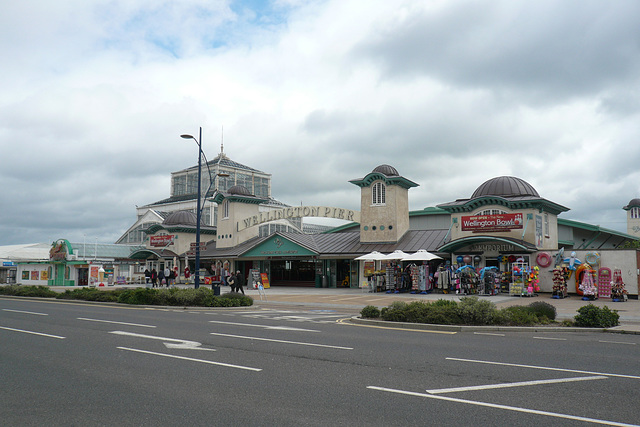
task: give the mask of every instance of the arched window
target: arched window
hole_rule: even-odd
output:
[[[224,219],[229,218],[229,202],[228,200],[224,200],[223,203],[223,217]]]
[[[386,194],[385,196],[386,187],[384,183],[380,182],[376,182],[372,187],[372,205],[385,205],[386,201]]]

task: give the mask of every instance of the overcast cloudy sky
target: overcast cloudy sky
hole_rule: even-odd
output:
[[[347,181],[362,177],[381,164],[389,164],[420,186],[409,191],[412,211],[470,196],[483,181],[501,175],[518,176],[533,185],[543,197],[572,209],[561,217],[626,231],[624,206],[640,192],[640,1],[559,1],[267,0],[23,0],[0,5],[0,45],[4,60],[0,69],[0,245],[57,240],[114,242],[135,220],[135,207],[169,197],[171,172],[197,164],[197,145],[178,136],[203,129],[203,147],[210,160],[219,152],[223,126],[225,152],[233,160],[273,174],[273,197],[288,204],[329,205],[359,210],[359,188]]]

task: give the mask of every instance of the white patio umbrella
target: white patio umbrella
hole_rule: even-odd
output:
[[[402,258],[402,261],[429,261],[435,259],[442,259],[442,258],[423,249],[421,249],[416,252],[404,258]]]
[[[409,255],[400,250],[396,250],[391,253],[384,256],[383,260],[401,260]]]
[[[371,261],[375,261],[384,259],[385,255],[377,251],[373,251],[373,252],[355,258],[355,260]]]

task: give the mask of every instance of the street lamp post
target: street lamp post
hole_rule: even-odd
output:
[[[185,139],[193,139],[198,145],[199,150],[198,167],[198,183],[196,216],[197,214],[196,235],[195,262],[195,289],[199,288],[200,270],[200,233],[201,211],[200,205],[201,195],[201,170],[202,148],[201,141],[202,143],[202,129],[200,126],[199,133],[199,139],[197,139],[191,135],[187,134],[179,135]]]

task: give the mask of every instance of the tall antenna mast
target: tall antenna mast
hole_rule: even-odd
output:
[[[224,154],[224,150],[223,135],[223,127],[222,125],[221,136],[221,149],[220,154],[222,155]]]

